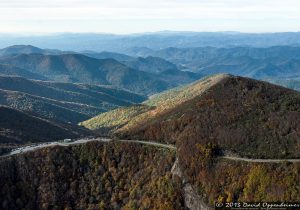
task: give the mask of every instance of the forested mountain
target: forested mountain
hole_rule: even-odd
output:
[[[60,209],[135,209],[141,208],[146,209],[158,209],[165,210],[169,209],[184,210],[184,204],[183,197],[181,193],[181,180],[172,178],[171,169],[175,160],[175,156],[174,152],[169,150],[129,143],[102,143],[92,142],[85,145],[80,145],[68,147],[54,147],[36,151],[23,155],[8,158],[0,159],[0,202],[3,210],[14,209],[48,209],[56,206]],[[17,185],[15,179],[19,180]]]
[[[300,111],[300,96],[299,92],[270,84],[246,78],[224,75],[217,75],[184,87],[166,92],[153,97],[144,103],[148,108],[144,108],[142,112],[138,109],[133,109],[139,113],[130,115],[126,122],[119,120],[123,124],[113,126],[121,126],[115,133],[123,138],[144,139],[186,145],[213,143],[226,150],[230,150],[243,156],[268,158],[281,157],[300,157],[300,154],[296,146],[299,139]],[[94,129],[100,128],[110,124],[103,119],[109,119],[109,114],[115,115],[116,109],[112,112],[105,113],[91,120],[84,123],[88,128],[90,123]],[[119,115],[123,114],[128,115],[126,110],[120,109]],[[99,119],[99,126],[96,125]]]
[[[169,110],[186,101],[190,100],[195,97],[201,94],[213,85],[215,84],[225,77],[227,75],[217,75],[210,78],[206,78],[191,84],[181,87],[169,90],[159,94],[151,96],[149,100],[140,105],[134,105],[134,106],[116,109],[112,111],[101,114],[91,119],[81,123],[84,126],[88,128],[93,130],[106,131],[106,132],[118,128],[124,129],[124,127],[131,127],[137,125],[140,121],[145,120],[150,120],[158,114],[167,110]]]
[[[250,201],[262,201],[266,199],[271,201],[284,200],[288,201],[299,200],[300,189],[294,187],[299,182],[299,163],[288,163],[288,159],[299,158],[300,116],[300,92],[256,80],[228,75],[217,75],[194,83],[181,88],[174,89],[152,97],[142,105],[118,109],[100,115],[81,124],[98,132],[106,132],[110,130],[110,134],[122,139],[139,139],[176,145],[180,169],[178,173],[181,177],[185,177],[185,182],[190,182],[198,194],[193,198],[200,202],[204,200],[206,204],[213,206],[215,201],[224,202],[229,200]],[[241,157],[245,160],[237,159]]]

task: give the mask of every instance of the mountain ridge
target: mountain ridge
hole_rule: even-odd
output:
[[[193,85],[177,90],[175,89],[152,98],[144,103],[150,107],[155,107],[147,111],[130,118],[127,123],[112,132],[121,138],[143,139],[171,143],[175,143],[184,146],[185,142],[193,143],[202,140],[201,144],[205,144],[209,139],[223,149],[239,153],[239,155],[265,157],[271,158],[270,150],[265,147],[272,147],[272,151],[279,151],[273,155],[280,157],[286,156],[289,157],[299,156],[296,149],[291,145],[297,145],[297,139],[300,134],[298,130],[297,123],[300,119],[299,115],[299,104],[300,96],[299,92],[284,88],[276,85],[251,79],[228,75],[221,75],[217,81],[216,77],[210,77],[197,83],[200,89],[196,89],[195,94],[188,88],[193,86]],[[102,119],[100,114],[93,123],[93,119],[84,123],[87,128],[89,128],[89,123],[96,124],[98,119]],[[109,119],[109,112],[102,115]],[[99,128],[106,123],[100,121]],[[215,79],[215,83],[209,83],[211,79]],[[277,147],[276,144],[283,144],[282,147]],[[248,144],[250,145],[248,149],[243,146]],[[266,139],[260,143],[258,139]],[[240,141],[247,141],[244,145]],[[257,132],[251,132],[252,128]],[[252,150],[256,147],[256,153]],[[226,144],[227,140],[231,144]],[[219,113],[221,109],[223,112]],[[215,131],[213,127],[217,128]]]

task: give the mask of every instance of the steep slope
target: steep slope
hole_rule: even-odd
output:
[[[204,144],[210,142],[217,145],[222,150],[230,151],[242,156],[267,158],[284,157],[299,157],[300,155],[298,148],[299,140],[300,102],[299,104],[300,96],[298,92],[278,86],[250,79],[225,75],[217,75],[185,87],[172,90],[167,92],[153,97],[144,103],[150,107],[141,114],[138,108],[136,115],[130,115],[130,108],[127,108],[127,112],[123,110],[119,110],[118,114],[122,114],[132,116],[125,122],[120,123],[118,129],[113,132],[121,138],[144,139],[173,143],[180,145],[188,150],[197,143]],[[113,119],[114,113],[108,112],[82,124],[91,129],[89,123],[93,124],[92,128],[100,129],[104,123],[106,119]],[[98,127],[96,122],[100,119],[105,120],[100,122]]]
[[[300,164],[284,162],[289,158],[300,158],[300,93],[289,89],[267,83],[246,78],[231,76],[222,76],[214,83],[203,88],[213,77],[186,87],[173,90],[156,96],[145,102],[151,109],[141,114],[134,115],[126,122],[120,123],[120,128],[113,132],[120,138],[127,139],[141,139],[158,142],[175,143],[177,148],[178,166],[179,174],[185,177],[185,181],[191,183],[194,190],[206,204],[213,206],[216,201],[223,202],[239,201],[250,202],[276,201],[281,200],[295,202],[300,200],[300,190],[299,186],[300,176]],[[102,125],[112,119],[114,113],[109,112],[98,116]],[[268,159],[278,159],[282,161],[276,163],[267,161],[263,163],[255,162],[256,159]],[[128,107],[127,112],[120,111],[116,114],[126,116],[131,111]],[[236,157],[240,156],[254,161],[245,162]],[[93,123],[97,123],[96,117]]]
[[[173,85],[161,80],[154,75],[148,73],[135,70],[124,65],[112,59],[104,59],[102,60],[93,58],[78,54],[49,55],[33,54],[26,55],[22,53],[22,55],[0,58],[0,63],[12,65],[21,68],[26,69],[34,73],[43,75],[52,80],[64,82],[78,82],[90,84],[112,85],[118,87],[127,89],[140,94],[150,94],[164,90]]]
[[[197,95],[185,102],[177,105],[172,108],[161,111],[153,117],[147,117],[134,123],[130,123],[118,130],[121,137],[126,137],[176,143],[183,153],[190,153],[197,144],[204,144],[211,143],[216,145],[222,150],[227,150],[242,156],[267,158],[300,157],[300,153],[298,148],[300,136],[300,93],[289,89],[267,83],[245,78],[231,76],[225,77],[202,94]]]
[[[77,138],[84,135],[88,135],[91,133],[87,131],[78,127],[60,123],[56,123],[36,117],[26,113],[13,109],[4,106],[0,106],[0,146],[7,145],[12,145],[29,143],[38,142],[53,141],[66,138]]]
[[[44,117],[67,122],[77,123],[105,111],[122,106],[126,106],[141,102],[146,98],[129,92],[108,87],[79,84],[48,82],[29,80],[19,77],[8,77],[0,76],[0,104],[26,111],[30,111]]]
[[[104,113],[96,117],[82,123],[80,124],[86,127],[93,130],[108,130],[112,129],[121,128],[121,130],[127,129],[129,127],[141,125],[148,120],[154,118],[161,113],[165,111],[173,108],[180,104],[193,98],[194,97],[199,95],[205,91],[210,87],[228,75],[217,75],[210,77],[206,78],[186,86],[177,88],[155,95],[151,96],[149,100],[145,101],[143,105],[124,108],[116,109],[110,112]]]
[[[134,118],[148,111],[154,109],[152,107],[145,105],[134,105],[136,106],[125,107],[116,109],[109,112],[106,112],[90,119],[86,121],[80,123],[80,125],[85,127],[91,130],[98,131],[96,132],[103,134],[101,135],[106,135],[110,133],[113,130],[115,130],[125,125]]]
[[[172,179],[171,168],[175,160],[175,154],[169,150],[129,143],[102,143],[92,142],[85,145],[81,145],[69,147],[55,147],[31,152],[23,155],[0,159],[0,197],[1,209],[6,210],[23,209],[47,209],[51,208],[66,209],[155,209],[167,210],[176,209],[180,210],[184,208],[183,200],[181,192],[181,183],[176,179]]]

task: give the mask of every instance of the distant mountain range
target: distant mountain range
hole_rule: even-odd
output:
[[[135,51],[136,55],[147,57],[148,56],[153,56],[162,58],[176,64],[183,70],[183,66],[187,70],[205,75],[209,75],[217,73],[227,73],[260,79],[267,79],[278,78],[276,79],[287,78],[300,79],[300,47],[277,46],[276,47],[264,48],[243,47],[221,48],[208,47],[194,48],[168,48],[156,51],[152,51],[144,52],[143,49]]]
[[[253,46],[254,47],[287,46],[295,46],[300,44],[300,32],[282,33],[265,33],[257,34],[233,32],[180,32],[164,31],[166,32],[147,33],[123,35],[107,34],[90,34],[86,33],[80,34],[59,34],[49,35],[29,36],[10,35],[0,34],[0,47],[6,47],[11,45],[15,45],[20,43],[37,46],[41,48],[52,49],[60,49],[70,51],[84,51],[86,50],[99,52],[102,51],[111,51],[124,53],[130,51],[135,48],[140,48],[156,50],[171,47],[181,48],[202,47],[210,46],[215,47]]]
[[[41,49],[33,46],[21,45],[16,45],[0,50],[0,74],[25,77],[29,79],[52,80],[62,82],[76,82],[100,85],[112,85],[116,87],[123,88],[139,94],[148,95],[154,94],[168,89],[177,86],[183,85],[194,81],[204,76],[219,73],[227,73],[275,82],[290,87],[297,89],[297,85],[293,84],[289,84],[291,80],[300,80],[300,47],[280,46],[265,48],[242,47],[220,48],[211,47],[189,48],[168,48],[160,50],[145,50],[145,48],[136,48],[134,52],[129,56],[124,54],[111,52],[97,52],[91,51],[71,52],[56,50]]]
[[[51,54],[48,50],[43,50],[30,46],[12,46],[11,49],[7,48],[2,52],[12,52],[12,54],[7,54],[0,57],[0,74],[19,76],[25,77],[29,79],[37,79],[50,80],[62,82],[77,82],[98,85],[110,85],[129,90],[133,92],[145,95],[149,95],[180,85],[193,81],[201,77],[199,74],[183,72],[177,69],[175,65],[162,59],[153,57],[145,58],[130,58],[130,61],[118,61],[113,59],[115,54],[111,53],[112,58],[98,59],[77,53],[70,54],[63,52]],[[37,54],[34,52],[44,53],[46,54]],[[156,66],[160,67],[156,71]]]
[[[300,89],[299,83],[300,79],[300,47],[284,46],[276,46],[274,47],[265,48],[243,47],[221,48],[208,47],[194,48],[168,48],[156,51],[152,50],[146,50],[142,48],[136,49],[131,55],[146,57],[151,56],[162,58],[176,64],[178,69],[184,70],[184,69],[195,72],[200,75],[209,75],[219,73],[227,73],[264,80],[290,88],[297,90]]]

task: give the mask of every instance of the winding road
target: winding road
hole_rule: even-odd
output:
[[[81,139],[73,141],[67,142],[60,141],[54,142],[44,143],[37,145],[21,147],[12,151],[11,152],[0,157],[7,157],[12,156],[17,154],[21,154],[32,151],[48,147],[56,146],[60,146],[67,147],[73,145],[85,144],[86,143],[95,141],[102,142],[112,142],[114,141],[119,142],[134,143],[147,145],[164,148],[174,150],[177,148],[173,145],[160,143],[156,142],[137,140],[115,140],[107,138],[91,138],[89,139]],[[300,163],[300,159],[255,159],[239,157],[224,155],[226,156],[220,156],[219,158],[228,160],[237,161],[247,162],[260,163],[282,163],[287,162],[296,163]]]
[[[223,156],[219,158],[235,161],[251,162],[256,163],[282,163],[286,162],[299,163],[300,161],[300,159],[253,159],[249,158],[235,157],[227,156]]]
[[[73,141],[67,142],[60,141],[54,142],[50,142],[38,144],[39,145],[26,146],[18,148],[12,151],[11,152],[1,156],[0,157],[7,157],[19,154],[27,153],[28,152],[33,151],[44,148],[49,147],[57,146],[68,147],[68,146],[84,144],[86,143],[95,141],[100,142],[114,142],[112,141],[121,142],[143,144],[153,146],[170,149],[172,150],[176,150],[176,147],[172,145],[159,143],[157,142],[146,141],[134,140],[116,140],[105,138],[92,138],[90,139],[81,139]]]

